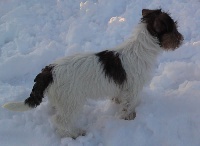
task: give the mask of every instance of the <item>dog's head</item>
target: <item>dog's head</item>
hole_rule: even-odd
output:
[[[172,19],[168,13],[164,12],[163,13],[161,9],[153,10],[143,9],[142,12],[142,17],[141,21],[147,24],[147,29],[151,35],[152,35],[158,38],[160,45],[160,46],[166,50],[174,50],[180,46],[182,44],[183,40],[183,36],[178,32],[177,27],[177,22]]]

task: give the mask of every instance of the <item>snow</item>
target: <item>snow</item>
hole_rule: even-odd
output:
[[[81,136],[74,140],[70,138],[60,138],[56,133],[51,121],[51,111],[46,99],[39,107],[34,110],[22,113],[8,111],[2,108],[0,110],[0,145],[3,146],[115,146],[127,146],[131,145],[138,146],[200,146],[200,89],[200,29],[200,1],[196,0],[153,0],[151,1],[145,0],[58,0],[0,0],[0,105],[10,101],[20,101],[27,98],[32,88],[34,78],[41,69],[58,58],[76,53],[97,52],[118,45],[130,36],[134,28],[140,20],[142,8],[148,8],[153,9],[161,7],[164,11],[169,11],[174,19],[178,20],[179,30],[184,36],[184,44],[177,51],[163,53],[158,60],[157,69],[152,80],[148,86],[143,89],[140,103],[136,109],[137,116],[134,120],[128,121],[122,120],[115,117],[115,113],[116,105],[107,100],[101,101],[91,101],[85,105],[83,112],[78,122],[88,130],[86,136]]]

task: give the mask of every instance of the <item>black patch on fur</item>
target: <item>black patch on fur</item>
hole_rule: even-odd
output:
[[[126,73],[122,65],[121,61],[119,57],[120,54],[114,51],[110,51],[106,50],[107,51],[100,52],[95,55],[99,57],[99,61],[103,67],[103,70],[105,74],[105,76],[109,78],[109,80],[112,79],[116,84],[121,85],[125,82],[127,78]]]
[[[52,73],[53,65],[49,65],[42,69],[41,73],[38,74],[34,80],[35,83],[33,87],[32,91],[30,95],[30,97],[25,100],[25,104],[27,104],[31,107],[37,107],[42,101],[43,96],[44,98],[44,92],[46,88],[47,88],[50,83],[52,83],[53,79]]]

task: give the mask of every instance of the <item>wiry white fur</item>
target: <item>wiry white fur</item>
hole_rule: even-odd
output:
[[[57,127],[60,134],[64,136],[66,135],[75,137],[79,135],[80,131],[74,123],[77,116],[79,112],[83,106],[88,97],[94,99],[105,97],[116,98],[121,102],[120,116],[123,118],[127,117],[130,113],[134,111],[138,100],[138,95],[142,89],[145,83],[150,80],[151,71],[155,64],[157,56],[162,50],[158,44],[158,40],[150,35],[146,28],[146,24],[141,23],[132,37],[127,41],[118,47],[114,49],[116,51],[120,53],[120,58],[124,69],[127,75],[127,80],[123,86],[116,85],[113,80],[108,80],[104,73],[103,68],[100,63],[97,56],[93,54],[79,55],[64,58],[53,63],[56,65],[53,70],[53,82],[47,90],[48,95],[50,103],[57,108],[57,113],[53,119]]]

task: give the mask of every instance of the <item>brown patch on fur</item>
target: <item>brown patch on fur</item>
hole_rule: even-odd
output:
[[[47,66],[43,69],[42,69],[41,73],[38,74],[34,80],[35,83],[33,87],[32,91],[30,95],[30,97],[25,100],[25,104],[27,104],[31,107],[37,107],[42,101],[43,96],[44,98],[44,92],[45,90],[48,86],[53,80],[52,72],[53,66],[54,65],[50,65],[48,66]]]
[[[163,35],[162,38],[162,42],[161,46],[167,50],[174,50],[179,47],[180,47],[181,43],[182,45],[183,40],[183,36],[181,34],[177,32],[178,33],[168,33]]]

